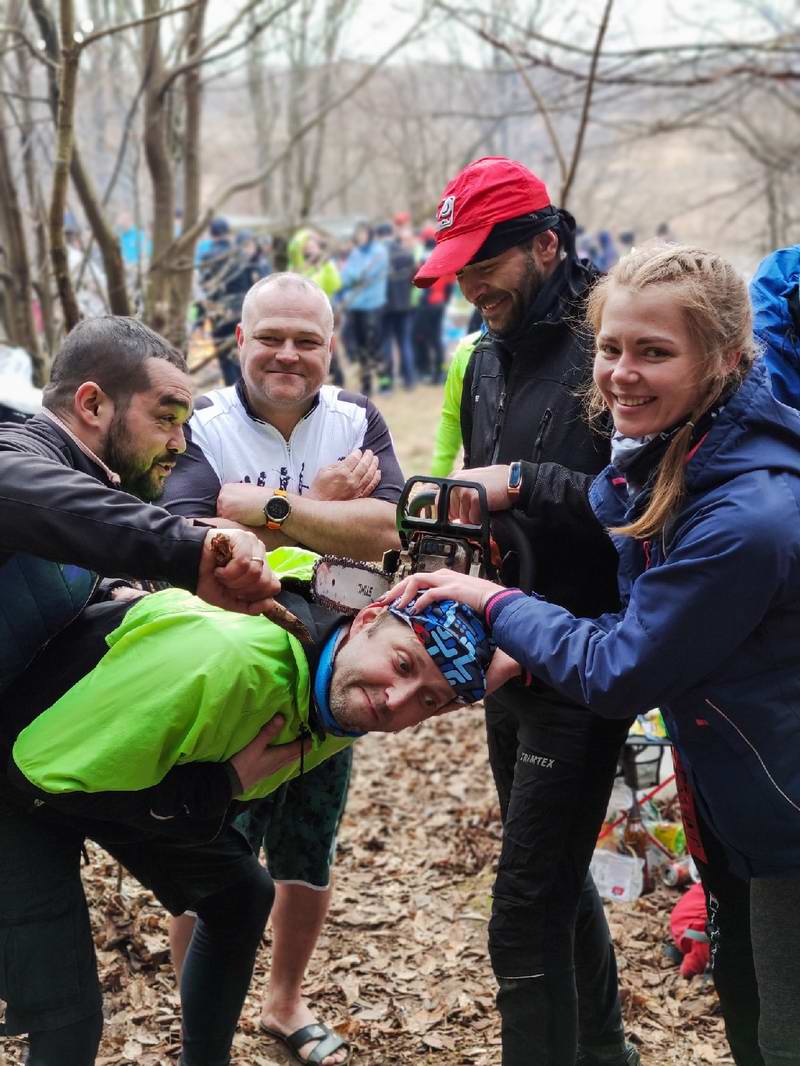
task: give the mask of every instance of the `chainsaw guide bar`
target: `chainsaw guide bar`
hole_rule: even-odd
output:
[[[324,556],[315,563],[311,583],[312,598],[322,606],[340,613],[355,615],[363,608],[373,603],[390,590],[394,583],[393,578],[378,566],[342,557]]]

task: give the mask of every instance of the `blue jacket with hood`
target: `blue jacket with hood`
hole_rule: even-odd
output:
[[[782,402],[800,409],[800,244],[775,251],[761,262],[750,284],[750,292],[754,315],[754,331],[764,346],[764,352],[774,393]]]
[[[516,591],[490,603],[490,619],[498,645],[552,687],[606,717],[629,716],[659,705],[703,813],[725,846],[734,867],[743,877],[800,875],[800,415],[771,395],[764,361],[758,361],[718,416],[687,465],[685,499],[665,538],[647,546],[631,537],[614,537],[620,558],[619,579],[623,611],[594,620],[577,618],[562,608]],[[620,471],[609,465],[592,483],[589,496],[595,514],[607,528],[628,522],[635,507]]]

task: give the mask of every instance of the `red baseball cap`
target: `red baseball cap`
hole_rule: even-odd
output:
[[[550,207],[551,201],[545,184],[522,163],[503,157],[484,157],[471,163],[447,185],[437,211],[436,248],[422,265],[413,280],[417,287],[429,287],[442,275],[456,273],[469,263],[490,234],[495,224]]]

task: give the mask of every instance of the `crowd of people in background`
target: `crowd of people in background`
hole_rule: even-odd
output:
[[[343,386],[345,358],[356,370],[354,382],[365,395],[390,393],[396,386],[410,391],[420,384],[444,384],[453,337],[483,328],[478,309],[466,309],[467,322],[448,329],[448,311],[459,291],[455,275],[440,278],[427,290],[414,287],[413,275],[435,246],[436,226],[427,220],[416,226],[409,211],[397,211],[390,220],[357,222],[351,234],[343,238],[309,224],[298,228],[288,239],[251,228],[240,228],[224,217],[215,217],[195,248],[195,298],[190,310],[192,333],[206,332],[213,345],[224,384],[234,384],[240,376],[236,352],[235,330],[242,298],[253,282],[275,270],[289,269],[318,283],[331,301],[336,315],[336,347],[331,367],[331,383]],[[87,241],[73,212],[66,212],[65,225],[69,261],[83,314],[105,314],[103,268],[95,249]],[[592,231],[576,226],[576,255],[605,273],[640,240],[649,240],[653,234],[603,229]],[[121,212],[115,226],[125,267],[131,278],[142,277],[152,252],[152,240],[129,212]],[[660,222],[653,231],[657,238],[672,243],[676,238],[670,223]],[[176,232],[181,228],[180,212],[176,216]]]
[[[363,394],[388,393],[398,385],[409,391],[421,383],[442,384],[445,371],[445,314],[455,286],[455,276],[440,279],[431,289],[422,292],[413,285],[413,277],[435,242],[435,228],[428,224],[415,231],[409,213],[398,212],[391,221],[375,225],[359,221],[350,238],[336,242],[310,226],[299,229],[289,240],[283,258],[288,268],[315,281],[331,300],[336,316],[337,346],[332,363],[331,378],[335,385],[344,384],[341,349],[356,369],[359,388]],[[226,385],[238,376],[231,358],[231,340],[237,316],[230,305],[243,296],[239,283],[251,262],[240,247],[241,234],[233,244],[224,218],[211,222],[212,241],[200,252],[200,284],[207,303],[202,309],[212,320],[212,332]],[[261,277],[272,269],[270,256],[259,247]],[[226,233],[224,248],[216,234],[222,229]]]
[[[438,278],[430,288],[421,290],[413,285],[414,274],[435,246],[436,228],[429,222],[415,228],[410,213],[400,210],[391,220],[377,223],[359,222],[350,237],[340,241],[309,225],[299,228],[286,243],[242,229],[234,234],[226,218],[213,219],[208,238],[198,243],[197,260],[198,297],[193,314],[198,328],[208,321],[225,385],[238,380],[234,332],[242,296],[257,277],[265,276],[280,264],[317,282],[330,299],[335,309],[337,348],[331,365],[332,384],[344,385],[343,356],[356,368],[357,387],[366,395],[391,392],[396,386],[410,391],[420,384],[443,385],[446,376],[448,339],[446,315],[459,286],[454,274]],[[604,273],[635,246],[636,234],[629,229],[615,235],[605,228],[592,233],[578,226],[576,230],[576,254]],[[664,221],[655,228],[656,238],[669,242],[676,240],[671,226]],[[471,309],[465,332],[471,333],[483,327],[479,311]],[[131,230],[124,235],[128,248],[135,248]],[[141,255],[141,236],[135,254]]]

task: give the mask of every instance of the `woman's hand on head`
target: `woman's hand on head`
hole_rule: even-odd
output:
[[[440,600],[451,599],[469,606],[482,616],[488,599],[497,593],[503,591],[503,586],[483,579],[462,574],[446,569],[441,569],[431,573],[420,573],[409,576],[399,583],[382,597],[378,602],[385,606],[405,607],[413,598],[418,597],[414,609],[415,613]]]

